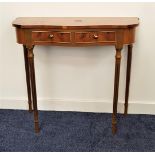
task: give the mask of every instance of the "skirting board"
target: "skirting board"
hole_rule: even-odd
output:
[[[96,100],[87,100],[61,99],[38,99],[38,108],[39,110],[58,111],[75,111],[88,112],[92,112],[111,113],[112,111],[112,106],[113,108],[112,101]],[[129,104],[129,108],[128,113],[133,114],[155,114],[155,103],[150,103],[134,102],[130,102]],[[27,110],[28,108],[27,100],[25,99],[0,99],[0,109],[14,109]],[[118,105],[118,113],[123,113],[124,109],[124,104],[123,102],[119,102]]]

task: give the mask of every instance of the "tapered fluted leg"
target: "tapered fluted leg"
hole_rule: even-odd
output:
[[[115,72],[114,87],[114,92],[113,103],[113,107],[112,122],[112,133],[115,134],[117,130],[117,115],[116,117],[117,113],[117,109],[118,97],[119,81],[120,69],[121,56],[121,52],[122,48],[118,47],[120,48],[116,47],[116,51],[115,62]]]
[[[124,110],[124,114],[127,115],[128,109],[128,105],[129,91],[130,79],[131,69],[132,55],[132,49],[133,45],[131,44],[132,45],[128,45],[128,49],[127,64],[126,79],[126,84],[125,99]]]
[[[32,112],[32,106],[31,91],[30,76],[29,70],[28,57],[28,53],[27,49],[25,45],[23,45],[24,53],[25,67],[26,76],[27,90],[28,98],[29,112]]]
[[[37,101],[36,87],[35,76],[34,60],[33,47],[34,46],[29,46],[27,47],[28,53],[28,61],[30,68],[30,76],[32,91],[33,106],[34,110],[34,118],[35,132],[38,133],[39,131],[39,125],[38,116]]]

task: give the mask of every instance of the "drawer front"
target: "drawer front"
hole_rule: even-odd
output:
[[[116,42],[116,36],[114,31],[99,31],[95,32],[96,31],[92,32],[75,32],[75,42],[78,43],[89,43],[104,42],[108,42],[106,43],[111,42]]]
[[[33,42],[38,43],[70,43],[71,41],[71,32],[61,32],[45,31],[33,31],[32,34],[32,38]]]

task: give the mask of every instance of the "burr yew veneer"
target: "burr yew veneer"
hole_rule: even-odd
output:
[[[138,18],[134,17],[75,17],[77,18],[71,17],[21,17],[13,20],[13,25],[16,29],[17,42],[23,45],[24,51],[25,64],[27,87],[28,97],[29,111],[33,111],[34,115],[35,132],[39,132],[38,112],[37,105],[36,84],[35,77],[34,58],[33,49],[35,45],[40,45],[63,46],[101,46],[110,45],[114,46],[116,50],[115,63],[114,91],[113,103],[112,124],[112,132],[116,134],[117,112],[118,95],[119,83],[120,67],[121,57],[121,52],[123,45],[127,45],[128,47],[127,64],[126,79],[125,102],[124,113],[127,114],[128,106],[129,88],[131,67],[132,51],[132,47],[135,40],[135,29],[139,22]]]

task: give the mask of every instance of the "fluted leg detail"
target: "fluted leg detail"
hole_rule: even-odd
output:
[[[122,47],[116,47],[116,51],[115,62],[115,72],[114,87],[114,92],[113,103],[113,107],[112,122],[112,133],[115,134],[117,130],[117,110],[118,96],[119,82],[120,70],[121,54]]]
[[[29,46],[27,47],[28,53],[28,60],[30,68],[30,80],[31,78],[30,82],[31,80],[32,94],[33,105],[34,111],[34,118],[35,132],[38,133],[39,131],[39,125],[38,116],[37,101],[36,87],[35,74],[34,61],[33,46]]]

